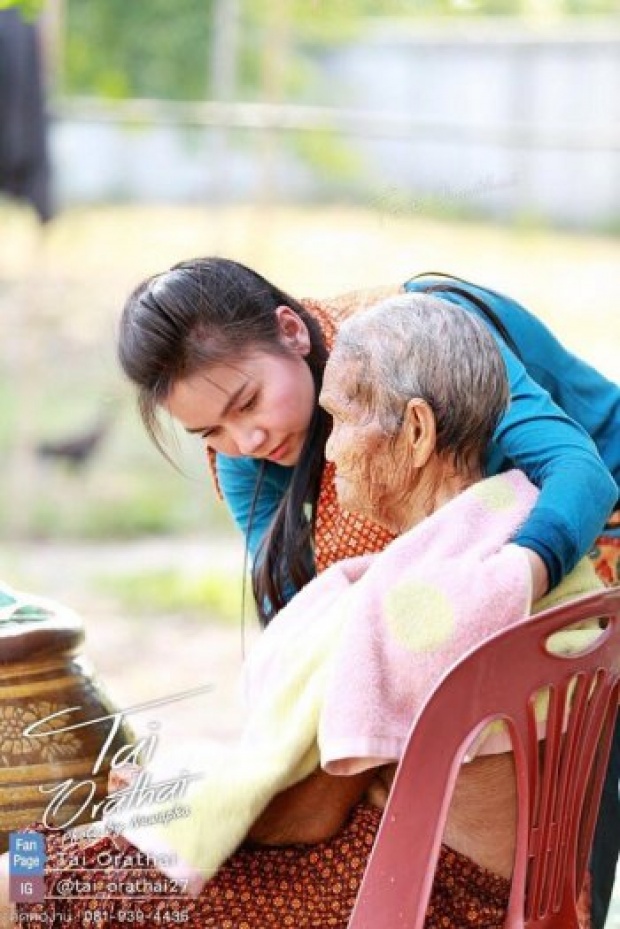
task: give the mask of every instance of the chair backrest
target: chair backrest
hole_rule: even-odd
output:
[[[514,749],[518,800],[516,851],[506,927],[578,927],[576,903],[585,875],[618,705],[620,684],[620,589],[609,589],[590,594],[547,611],[500,632],[467,653],[442,679],[413,723],[405,752],[399,766],[348,929],[422,929],[449,805],[462,760],[473,738],[493,720],[502,719],[508,727]],[[602,618],[606,621],[599,637],[581,652],[568,656],[549,653],[546,644],[550,635],[573,623]],[[540,752],[534,703],[535,695],[548,687],[549,698],[544,751]]]

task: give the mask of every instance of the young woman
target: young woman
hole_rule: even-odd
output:
[[[184,262],[141,283],[129,297],[122,316],[118,345],[121,366],[136,387],[144,425],[158,443],[163,442],[159,414],[171,415],[208,447],[220,491],[245,536],[253,562],[253,582],[258,611],[265,623],[315,574],[343,557],[380,550],[393,537],[382,528],[337,506],[333,469],[325,460],[324,449],[331,427],[330,418],[317,404],[325,363],[340,321],[377,301],[378,293],[356,293],[328,302],[296,300],[247,267],[223,258],[207,258]],[[511,401],[486,451],[485,472],[492,475],[512,465],[522,469],[541,492],[536,507],[513,541],[528,551],[536,598],[558,582],[597,541],[597,563],[605,582],[618,582],[620,539],[617,528],[602,529],[618,502],[620,479],[620,388],[566,350],[542,323],[514,301],[494,291],[434,273],[414,278],[403,286],[381,290],[381,297],[404,291],[428,292],[461,306],[484,321],[496,339],[509,374]],[[620,768],[620,741],[617,737],[608,777],[608,808],[603,808],[594,849],[593,909],[596,927],[601,925],[610,895],[620,839],[620,814],[617,791]]]

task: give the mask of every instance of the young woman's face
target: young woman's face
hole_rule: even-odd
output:
[[[280,307],[287,312],[281,316],[281,340],[287,354],[275,354],[259,350],[229,362],[216,365],[178,381],[171,389],[163,406],[190,433],[199,435],[208,447],[229,456],[268,459],[282,465],[293,466],[298,460],[316,404],[314,383],[305,356],[309,350],[309,341],[304,324],[291,309]]]

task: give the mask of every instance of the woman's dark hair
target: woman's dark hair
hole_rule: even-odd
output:
[[[291,307],[301,318],[309,330],[311,349],[305,358],[312,374],[317,398],[321,387],[328,352],[318,323],[299,302],[244,265],[222,258],[210,257],[181,262],[167,271],[144,280],[130,295],[121,314],[117,353],[123,371],[138,389],[138,408],[147,431],[160,450],[164,450],[157,412],[176,382],[202,369],[258,349],[277,354],[287,353],[280,341],[276,310],[281,304]],[[314,515],[324,463],[324,450],[331,425],[329,415],[316,404],[300,457],[290,483],[254,561],[252,576],[253,591],[260,619],[265,625],[286,602],[291,584],[299,590],[313,577],[311,550],[313,522],[305,516],[305,504],[310,503]],[[250,516],[249,535],[265,466],[260,467]]]

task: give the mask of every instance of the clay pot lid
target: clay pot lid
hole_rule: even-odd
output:
[[[0,580],[0,664],[30,658],[41,653],[74,648],[82,643],[84,636],[83,622],[77,614],[68,608],[50,599],[16,591]]]

